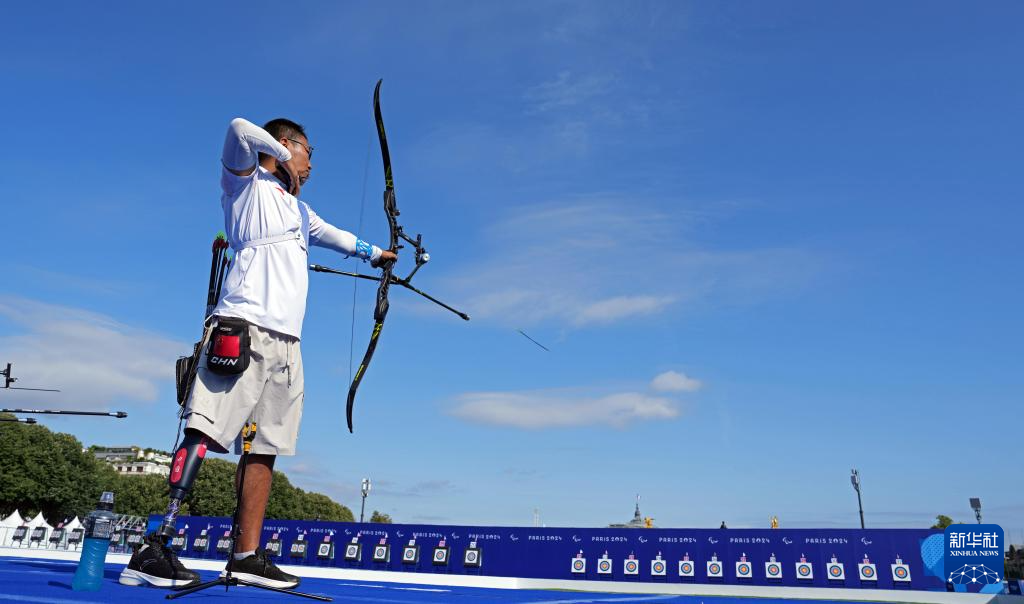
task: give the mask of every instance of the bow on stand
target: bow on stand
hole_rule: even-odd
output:
[[[388,296],[390,284],[398,285],[416,293],[468,321],[470,316],[442,302],[411,285],[411,280],[418,270],[430,260],[429,255],[422,245],[422,236],[418,233],[414,239],[407,235],[399,224],[397,218],[400,214],[396,204],[391,162],[380,105],[380,91],[382,79],[375,86],[373,101],[375,119],[384,168],[385,190],[383,196],[384,208],[389,227],[389,251],[395,253],[404,247],[399,241],[402,240],[415,248],[415,266],[409,274],[404,278],[393,275],[394,262],[384,262],[381,266],[382,272],[379,277],[334,269],[312,263],[309,268],[314,271],[379,281],[374,312],[374,326],[368,347],[351,383],[347,398],[346,415],[349,432],[353,431],[353,411],[355,395],[376,348],[389,308]]]

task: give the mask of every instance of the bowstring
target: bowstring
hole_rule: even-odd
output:
[[[368,128],[366,157],[364,164],[364,174],[357,232],[357,238],[362,233],[364,216],[366,191],[367,189],[369,162],[372,148],[372,131]],[[349,371],[348,380],[351,385],[353,376],[354,344],[354,335],[355,311],[357,295],[358,283],[361,279],[355,278],[353,282],[352,309],[351,314]],[[357,263],[355,274],[361,274],[361,265]]]

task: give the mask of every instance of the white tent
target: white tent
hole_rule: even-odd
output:
[[[66,530],[65,540],[69,537],[74,529],[81,528],[85,528],[77,515],[74,519],[64,525],[64,527]]]
[[[0,522],[0,547],[10,547],[13,543],[13,535],[16,528],[26,523],[18,511],[17,510]]]
[[[40,512],[31,520],[26,524],[30,527],[29,536],[31,535],[34,529],[42,527],[46,529],[46,538],[48,538],[53,528],[45,519],[42,513]],[[26,537],[25,543],[29,542],[28,535]],[[45,539],[43,543],[45,546]]]
[[[41,512],[39,512],[32,520],[27,523],[30,528],[35,528],[41,526],[45,527],[47,531],[52,530],[52,526],[48,524]]]
[[[0,527],[16,527],[21,525],[24,521],[17,509],[14,512],[4,519],[0,520]]]

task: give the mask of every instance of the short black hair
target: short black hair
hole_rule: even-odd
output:
[[[303,126],[293,121],[286,118],[276,118],[266,123],[263,127],[274,139],[279,141],[282,138],[295,138],[299,135],[308,140]],[[260,153],[261,161],[267,155]]]
[[[291,120],[284,118],[276,118],[266,123],[263,128],[276,139],[294,137],[301,134],[305,139],[306,134],[303,126]]]

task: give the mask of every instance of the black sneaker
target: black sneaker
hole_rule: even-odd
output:
[[[140,547],[134,551],[128,565],[122,572],[118,580],[123,585],[138,586],[147,584],[159,587],[173,588],[190,586],[199,583],[200,578],[199,574],[184,567],[175,554],[166,544],[163,537],[151,534],[145,537]]]
[[[258,585],[268,586],[283,589],[289,589],[297,587],[300,582],[300,578],[282,571],[268,558],[265,550],[260,548],[253,554],[241,560],[235,560],[232,566],[232,575],[242,581]],[[226,570],[221,573],[221,577],[226,576]]]

